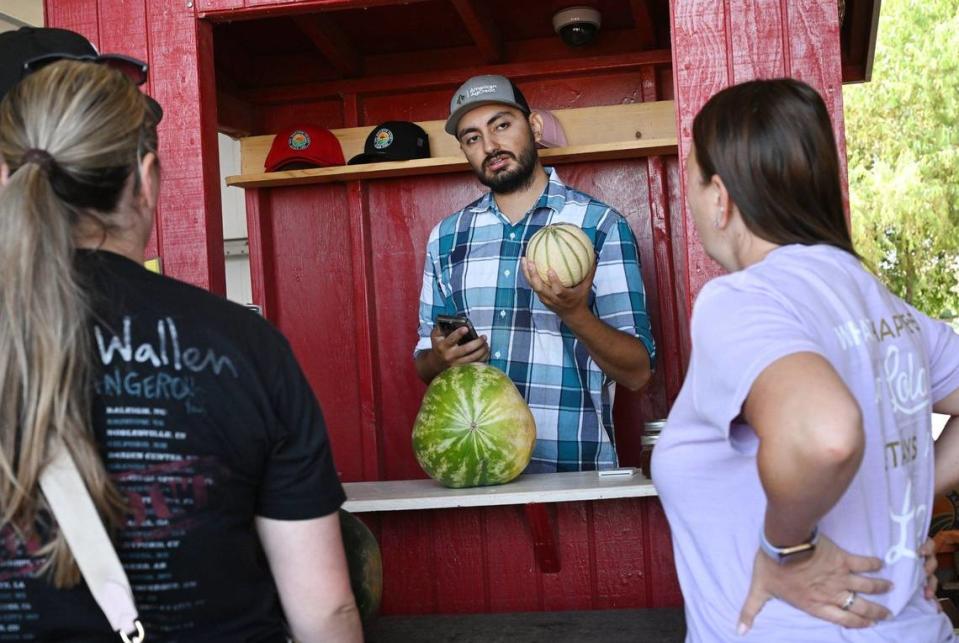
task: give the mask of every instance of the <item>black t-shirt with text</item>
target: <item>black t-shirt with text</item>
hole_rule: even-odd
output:
[[[131,582],[149,641],[285,641],[282,613],[273,581],[255,534],[254,515],[280,520],[311,519],[335,512],[344,500],[319,406],[285,339],[269,323],[245,308],[178,281],[154,274],[129,259],[111,253],[80,251],[76,261],[94,310],[91,336],[96,374],[93,425],[107,470],[127,500],[130,511],[126,526],[116,537],[117,550]],[[105,618],[84,584],[60,592],[33,573],[44,561],[35,554],[40,544],[36,538],[24,543],[8,525],[0,530],[0,641],[115,641]]]

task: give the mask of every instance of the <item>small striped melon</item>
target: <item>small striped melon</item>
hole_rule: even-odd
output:
[[[540,278],[546,281],[548,277],[548,272],[551,267],[558,276],[561,284],[566,287],[571,287],[581,282],[591,268],[595,260],[595,253],[592,243],[582,229],[571,223],[558,223],[545,226],[534,234],[527,245],[526,258],[534,262]]]
[[[434,378],[427,389],[414,425],[412,439],[415,456],[420,465],[429,476],[448,487],[456,488],[503,484],[517,477],[530,462],[536,436],[535,421],[526,402],[509,377],[495,367],[476,362],[449,368]]]

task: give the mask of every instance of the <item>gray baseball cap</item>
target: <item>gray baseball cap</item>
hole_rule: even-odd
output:
[[[469,111],[480,106],[490,104],[505,104],[516,108],[528,116],[531,111],[524,96],[512,81],[502,75],[481,75],[470,78],[460,86],[451,99],[450,106],[450,114],[445,125],[445,132],[455,136],[460,119]]]

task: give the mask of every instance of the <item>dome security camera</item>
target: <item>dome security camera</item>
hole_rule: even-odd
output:
[[[555,32],[559,35],[565,44],[571,47],[580,47],[592,43],[595,39],[601,26],[601,14],[597,9],[586,6],[576,6],[563,9],[555,13],[552,21]]]

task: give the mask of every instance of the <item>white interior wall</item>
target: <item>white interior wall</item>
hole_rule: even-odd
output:
[[[221,178],[220,182],[223,217],[223,233],[225,244],[226,280],[227,298],[242,304],[252,303],[251,280],[249,266],[248,239],[244,189],[226,186],[224,179],[226,176],[240,174],[240,146],[238,141],[220,133],[218,135]]]
[[[0,0],[0,31],[14,30],[26,25],[41,26],[43,22],[43,0]]]

